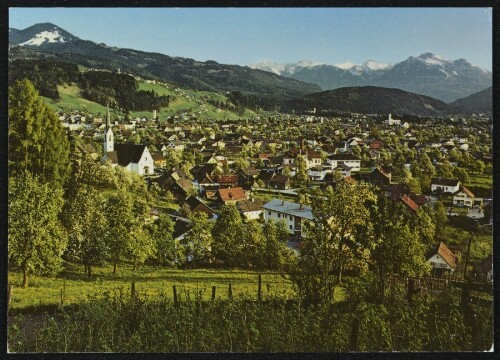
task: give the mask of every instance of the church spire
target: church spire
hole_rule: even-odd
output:
[[[109,107],[109,102],[107,105],[107,109],[106,122],[104,132],[104,140],[103,144],[104,150],[104,156],[106,156],[106,153],[114,151],[114,136],[113,132],[111,128],[110,116]]]

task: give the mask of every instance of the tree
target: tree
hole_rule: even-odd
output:
[[[263,259],[265,239],[261,224],[256,221],[251,221],[242,225],[242,236],[236,250],[239,261],[239,266],[246,267],[263,267]]]
[[[117,264],[122,261],[126,253],[127,245],[130,240],[131,234],[130,230],[134,221],[134,218],[132,212],[132,199],[124,190],[118,190],[117,192],[110,195],[106,200],[104,211],[108,229],[107,234],[107,242],[109,249],[110,258],[113,263],[113,274],[115,274],[117,269]]]
[[[221,210],[220,214],[212,230],[213,244],[212,250],[215,259],[221,261],[227,266],[234,266],[238,261],[235,251],[242,234],[242,225],[243,225],[241,217],[235,205],[224,205]]]
[[[296,163],[296,170],[295,179],[297,183],[301,185],[305,185],[309,181],[309,177],[307,171],[306,161],[306,157],[303,155],[297,155],[295,165]]]
[[[212,231],[214,226],[214,222],[208,219],[206,214],[201,212],[194,212],[189,217],[192,225],[182,241],[185,249],[186,260],[188,261],[193,268],[201,265],[205,265],[211,263],[213,258],[212,251],[213,246]]]
[[[264,226],[263,230],[265,238],[263,262],[268,269],[277,270],[283,270],[289,261],[292,260],[292,255],[286,244],[290,236],[284,222],[282,221],[276,223],[272,220],[269,220]]]
[[[158,265],[167,266],[173,266],[180,263],[184,258],[181,247],[177,244],[173,238],[174,223],[168,215],[161,214],[151,226],[151,237],[155,243],[156,251],[154,259]]]
[[[149,233],[145,227],[144,218],[137,218],[132,224],[130,230],[130,235],[127,248],[127,255],[128,259],[132,262],[134,271],[136,270],[138,265],[142,264],[149,258],[154,256],[156,252],[155,244]]]
[[[462,184],[466,184],[470,182],[470,177],[466,169],[459,167],[455,167],[453,173],[453,174]]]
[[[310,301],[326,301],[332,299],[334,286],[341,282],[344,269],[347,263],[364,257],[366,249],[371,248],[369,243],[370,215],[369,206],[375,202],[376,197],[369,185],[363,184],[352,186],[343,181],[336,184],[335,190],[330,186],[325,190],[313,189],[311,193],[311,201],[313,220],[305,224],[305,235],[299,257],[297,266],[291,273],[291,277],[299,289],[301,296]],[[336,280],[332,277],[336,274]]]
[[[388,275],[398,274],[405,276],[414,276],[421,275],[427,271],[425,260],[425,252],[426,248],[421,239],[420,234],[408,219],[408,213],[400,203],[395,203],[386,198],[380,198],[378,202],[377,207],[373,208],[372,215],[374,246],[370,257],[373,262],[379,281],[379,291],[380,301],[384,303],[385,283]]]
[[[59,120],[52,110],[45,106],[31,82],[25,79],[15,83],[9,90],[9,108],[8,112],[9,120],[8,134],[9,138],[9,175],[19,174],[28,171],[39,176],[41,181],[53,181],[63,186],[70,173],[69,150],[69,141]]]
[[[79,262],[84,265],[85,272],[90,279],[92,274],[92,266],[101,265],[109,258],[109,246],[108,242],[109,236],[108,232],[109,228],[105,216],[105,198],[93,187],[84,186],[79,188],[74,196],[69,200],[69,204],[64,215],[69,237],[68,248],[65,255],[71,260]]]
[[[444,233],[445,228],[448,221],[448,218],[445,206],[444,205],[441,201],[437,201],[435,204],[434,209],[436,229],[436,238],[440,238]]]
[[[23,275],[22,287],[28,287],[28,279],[31,274],[54,274],[60,270],[61,256],[67,244],[67,237],[58,218],[60,210],[63,204],[62,188],[55,188],[49,184],[41,182],[39,177],[31,175],[28,171],[9,178],[8,222],[9,228],[9,265],[22,271]]]
[[[442,163],[440,167],[441,176],[445,178],[452,178],[453,176],[454,171],[454,167],[449,161],[445,159]]]

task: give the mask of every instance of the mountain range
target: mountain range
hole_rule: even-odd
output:
[[[293,64],[279,64],[267,62],[251,66],[227,65],[211,61],[202,62],[191,59],[137,50],[112,47],[105,44],[81,39],[52,23],[40,23],[23,30],[9,28],[9,66],[15,66],[15,59],[42,59],[80,65],[92,69],[119,71],[148,79],[174,83],[181,87],[199,90],[222,92],[240,92],[251,97],[256,105],[268,105],[273,108],[280,103],[283,109],[305,110],[313,108],[343,111],[376,112],[387,112],[425,114],[491,112],[492,94],[492,73],[462,59],[451,61],[430,53],[423,54],[392,65],[369,60],[360,65],[347,62],[335,65],[322,64],[305,61]],[[322,91],[336,89],[340,91]]]
[[[343,87],[362,86],[375,86],[399,89],[436,98],[446,102],[450,102],[483,90],[492,85],[492,72],[473,65],[464,59],[448,60],[440,56],[430,53],[425,53],[416,57],[410,56],[405,60],[394,65],[377,62],[373,60],[369,60],[360,65],[347,62],[335,65],[320,64],[305,60],[292,64],[278,64],[267,61],[250,66],[251,68],[265,70],[273,73],[302,81],[319,85],[324,91]]]
[[[150,79],[172,82],[180,86],[199,90],[214,91],[240,91],[260,97],[289,98],[300,96],[322,90],[318,85],[310,84],[264,71],[236,65],[225,65],[212,61],[200,62],[192,59],[168,56],[163,54],[111,47],[105,44],[82,40],[57,26],[50,23],[35,24],[25,30],[9,29],[9,56],[11,60],[18,58],[47,58],[81,65],[90,68],[124,72]]]

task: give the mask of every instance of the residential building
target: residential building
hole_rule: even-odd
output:
[[[300,237],[303,237],[303,228],[304,222],[313,220],[312,209],[310,206],[278,199],[274,199],[263,205],[265,222],[272,220],[276,222],[280,221],[284,221],[287,229],[290,234]]]

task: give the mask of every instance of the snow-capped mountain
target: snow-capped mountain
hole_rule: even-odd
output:
[[[309,68],[322,64],[306,60],[304,60],[296,63],[282,64],[277,63],[269,61],[265,61],[260,63],[256,65],[250,65],[249,67],[253,69],[257,69],[274,73],[280,75],[284,73],[291,74],[303,68]]]
[[[281,67],[277,63],[273,65],[274,72],[283,76],[290,77],[301,81],[318,84],[322,89],[327,90],[350,86],[377,86],[394,88],[429,96],[448,102],[476,93],[492,85],[492,72],[471,64],[464,59],[450,60],[432,53],[425,53],[416,57],[410,56],[405,60],[394,65],[368,60],[359,65],[349,61],[334,65],[318,64],[304,61],[294,64]],[[251,67],[267,71],[261,63]],[[308,66],[300,66],[301,62]],[[294,71],[288,71],[291,67]]]
[[[68,32],[51,23],[40,23],[42,24],[37,24],[23,30],[9,28],[9,42],[22,46],[39,46],[51,44],[65,43],[79,39]]]

